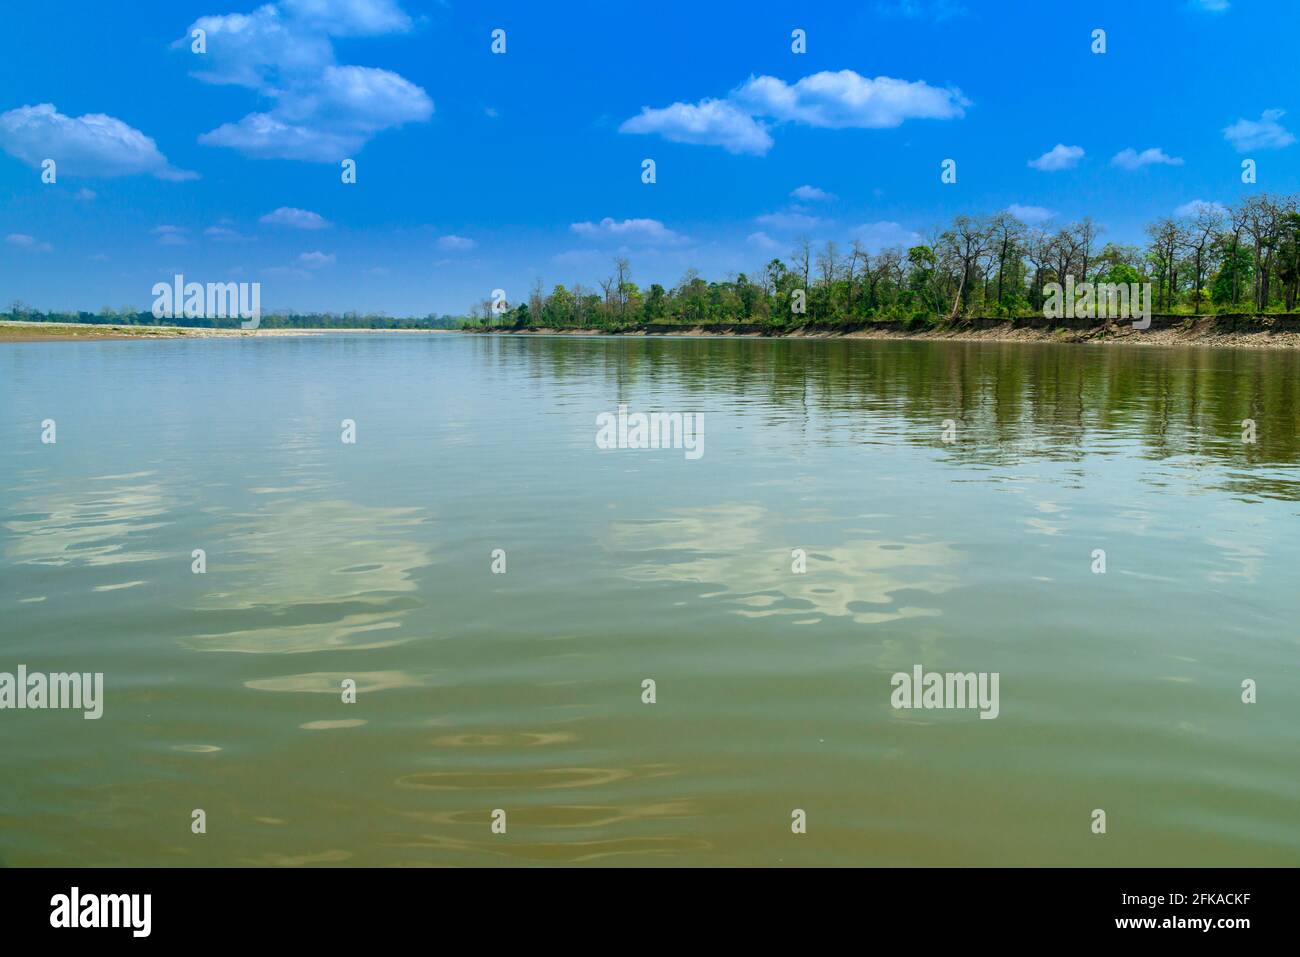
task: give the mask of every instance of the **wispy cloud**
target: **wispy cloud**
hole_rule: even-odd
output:
[[[1051,219],[1056,215],[1054,211],[1040,206],[1012,204],[1007,207],[1007,212],[1022,222],[1028,225],[1036,225]]]
[[[259,222],[263,224],[274,225],[306,230],[316,230],[328,228],[331,224],[317,213],[292,207],[281,207],[260,217]]]
[[[309,269],[319,269],[336,262],[336,256],[319,251],[313,251],[301,253],[296,261],[302,266]]]
[[[17,248],[36,253],[48,253],[53,251],[53,247],[50,243],[40,241],[28,234],[12,233],[5,237],[6,243]]]
[[[599,223],[581,222],[571,224],[570,229],[573,233],[587,238],[616,240],[624,242],[652,245],[671,245],[680,244],[686,241],[686,237],[669,229],[661,221],[644,218],[618,221],[606,216]]]
[[[1258,120],[1239,119],[1223,130],[1224,137],[1239,153],[1261,149],[1272,149],[1285,147],[1295,142],[1296,137],[1282,126],[1278,121],[1284,116],[1286,111],[1281,109],[1266,109]]]
[[[449,234],[443,236],[438,239],[437,244],[438,248],[447,251],[468,251],[476,248],[477,244],[474,240],[456,235]]]
[[[181,246],[188,245],[187,231],[184,227],[168,224],[163,224],[156,227],[150,232],[157,237],[160,244],[167,246]]]
[[[253,241],[253,237],[247,236],[240,233],[236,230],[223,225],[210,226],[204,230],[204,236],[218,242],[242,242]]]
[[[795,198],[807,201],[830,201],[838,198],[833,194],[816,187],[809,185],[802,185],[791,191],[790,195]]]
[[[1181,166],[1184,162],[1183,158],[1167,156],[1159,147],[1152,147],[1139,152],[1132,148],[1126,148],[1115,155],[1112,159],[1112,165],[1131,171],[1150,165],[1160,165]]]

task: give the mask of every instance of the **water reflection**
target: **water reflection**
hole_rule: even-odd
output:
[[[1077,460],[1087,454],[1120,455],[1132,444],[1148,459],[1189,456],[1194,467],[1215,466],[1215,486],[1257,496],[1295,498],[1300,446],[1300,352],[1273,350],[960,342],[755,341],[743,339],[521,339],[481,337],[473,343],[482,360],[520,361],[557,380],[602,381],[605,394],[678,390],[692,408],[715,408],[719,394],[738,406],[761,408],[770,422],[814,442],[870,441],[887,432],[906,442],[932,446],[962,465],[1003,465],[1034,458]],[[950,445],[939,441],[942,420],[954,419],[961,439]],[[1256,442],[1242,442],[1243,419],[1256,423]],[[826,415],[835,416],[835,428],[824,427]]]
[[[332,649],[389,647],[411,638],[400,634],[405,614],[423,604],[411,595],[417,588],[412,572],[432,562],[427,536],[416,534],[425,520],[419,509],[363,506],[347,502],[274,503],[222,533],[233,549],[210,559],[211,580],[221,583],[221,590],[206,593],[197,604],[197,632],[184,642],[195,650],[258,653],[298,653]]]
[[[807,549],[806,572],[792,574],[790,540],[780,516],[760,506],[726,506],[676,510],[666,519],[613,523],[610,544],[617,555],[630,559],[623,572],[634,581],[696,583],[707,586],[702,598],[723,598],[735,607],[732,612],[743,617],[798,616],[803,624],[817,623],[824,616],[844,617],[865,625],[941,613],[939,606],[925,607],[916,604],[922,593],[939,595],[957,585],[949,568],[957,563],[958,553],[945,543],[920,543],[890,540],[853,540]]]

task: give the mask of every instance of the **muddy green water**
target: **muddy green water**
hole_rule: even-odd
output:
[[[1300,354],[1273,351],[915,342],[541,339],[466,336],[344,335],[312,338],[0,345],[0,670],[103,672],[105,713],[0,709],[0,862],[10,865],[1265,865],[1300,863]],[[595,418],[623,402],[633,411],[702,412],[705,451],[597,449]],[[999,673],[1000,713],[891,708],[891,675],[913,670]],[[206,811],[207,834],[191,833],[192,810]],[[341,420],[356,421],[356,444],[341,442]],[[57,443],[40,442],[44,419],[56,420]],[[192,550],[206,550],[207,573],[192,573]],[[1242,703],[1244,680],[1257,681],[1257,704]],[[506,834],[492,833],[492,810],[506,811]],[[807,833],[791,833],[793,810],[806,812]],[[1242,419],[1255,421],[1258,441],[1242,443]],[[1106,834],[1092,834],[1093,810],[1106,811]],[[806,573],[792,572],[792,550],[806,550]],[[506,574],[492,574],[493,550],[506,552]],[[343,680],[356,680],[357,702],[342,701]],[[656,681],[656,703],[642,703],[644,679]]]

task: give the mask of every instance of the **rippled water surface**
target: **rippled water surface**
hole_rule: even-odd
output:
[[[314,338],[0,345],[0,670],[104,672],[106,707],[98,722],[69,711],[0,711],[0,862],[11,865],[991,864],[1247,865],[1300,863],[1300,355],[1277,351],[907,342],[487,338],[468,336],[345,335]],[[890,676],[918,664],[928,670],[1000,673],[1000,716],[890,708]],[[706,454],[597,449],[594,418],[626,401],[633,410],[703,412]],[[207,811],[207,835],[190,834],[192,809]],[[1242,680],[1258,681],[1258,704],[1242,704]],[[57,421],[57,444],[40,443],[42,420]],[[357,444],[340,442],[341,420],[356,420]],[[807,834],[790,833],[794,808],[807,811]],[[1090,833],[1095,808],[1107,811],[1107,835]],[[506,550],[507,574],[491,574],[492,550]],[[507,811],[507,834],[488,828],[495,808]],[[807,550],[807,574],[790,571],[795,548]],[[657,681],[657,703],[642,704],[643,679]],[[357,703],[341,702],[343,679],[357,681]],[[190,572],[196,548],[207,551],[207,574]],[[1257,442],[1242,443],[1242,419],[1256,422]],[[1106,550],[1107,573],[1093,574],[1093,550]]]

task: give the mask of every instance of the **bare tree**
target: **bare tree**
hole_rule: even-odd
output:
[[[1210,264],[1215,236],[1222,230],[1223,218],[1217,207],[1210,204],[1201,204],[1194,216],[1181,224],[1177,236],[1181,247],[1186,250],[1191,261],[1194,275],[1194,312],[1199,313],[1204,280]]]

